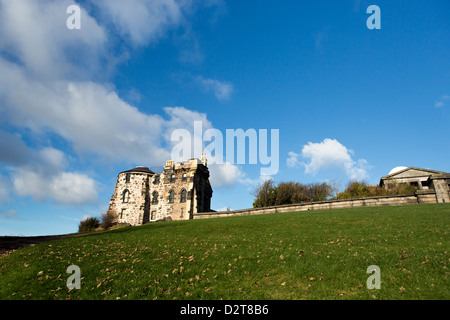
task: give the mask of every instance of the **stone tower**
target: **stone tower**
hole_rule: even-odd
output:
[[[202,155],[202,159],[192,159],[186,162],[175,163],[171,160],[166,162],[162,173],[155,173],[146,167],[139,167],[119,173],[114,193],[111,199],[108,211],[116,213],[119,223],[128,223],[132,225],[140,225],[144,223],[165,219],[178,220],[185,220],[192,219],[194,214],[198,212],[209,212],[212,194],[212,190],[209,180],[209,171],[207,167],[206,159]]]

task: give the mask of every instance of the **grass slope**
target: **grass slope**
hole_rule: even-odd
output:
[[[450,204],[435,204],[392,207],[372,207],[293,213],[286,213],[148,224],[138,227],[131,227],[75,238],[53,241],[19,250],[0,260],[0,299],[446,299],[450,298],[448,277]],[[72,264],[79,266],[81,271],[81,289],[67,290],[66,281],[70,275],[65,270]],[[365,270],[371,265],[378,265],[381,271],[381,289],[367,290],[366,281],[370,275]]]

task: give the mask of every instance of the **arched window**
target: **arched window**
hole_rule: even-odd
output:
[[[180,202],[182,203],[186,202],[186,190],[184,189],[182,189],[180,198]]]
[[[125,178],[127,184],[128,183],[129,183],[131,178],[131,174],[129,173],[126,174],[126,180]]]
[[[155,190],[152,194],[152,204],[157,204],[158,202],[158,192],[156,191]]]
[[[168,197],[169,203],[174,203],[174,197],[175,193],[172,189],[169,193],[169,199]]]
[[[126,189],[123,193],[123,203],[128,203],[129,201],[130,194],[129,190]]]

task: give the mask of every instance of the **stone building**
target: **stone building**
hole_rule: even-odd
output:
[[[167,161],[161,173],[156,173],[145,167],[139,167],[119,173],[114,193],[111,199],[108,211],[116,214],[119,223],[128,223],[132,225],[140,225],[148,222],[162,220],[185,220],[192,219],[195,213],[211,211],[210,206],[212,194],[212,190],[209,180],[209,173],[206,160],[202,154],[202,159],[192,159],[186,162],[176,163],[171,160]]]
[[[439,203],[446,203],[450,202],[450,174],[445,172],[412,167],[395,167],[387,176],[383,176],[380,180],[380,186],[388,189],[393,187],[397,184],[403,183],[407,183],[417,188],[417,193],[432,191],[436,194],[436,201]]]

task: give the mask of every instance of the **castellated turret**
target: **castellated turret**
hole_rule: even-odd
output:
[[[206,159],[202,154],[202,159],[192,159],[185,162],[175,163],[171,160],[167,160],[162,173],[156,173],[145,167],[139,167],[119,173],[114,193],[111,199],[108,211],[116,214],[120,223],[128,223],[132,225],[140,225],[144,223],[161,220],[185,220],[192,219],[195,213],[211,211],[210,205],[213,192],[209,180],[209,172]]]

